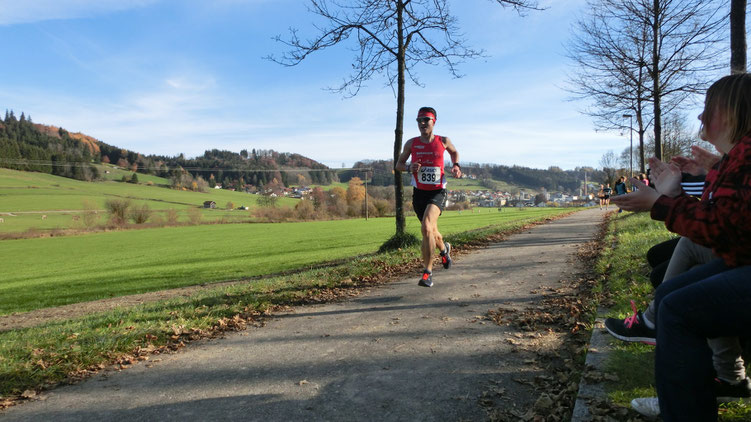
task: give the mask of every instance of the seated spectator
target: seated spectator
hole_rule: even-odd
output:
[[[682,193],[680,188],[681,172],[677,165],[664,163],[654,158],[650,160],[650,170],[657,189],[644,189],[647,185],[636,181],[639,191],[615,198],[614,202],[625,210],[634,211],[650,210],[653,219],[663,221],[668,229],[712,250],[719,258],[663,282],[657,289],[655,298],[657,339],[655,373],[660,416],[667,421],[711,421],[717,419],[717,407],[713,384],[714,373],[708,339],[751,335],[751,222],[751,83],[751,74],[737,74],[721,78],[708,89],[703,113],[699,117],[702,123],[701,137],[713,144],[724,156],[707,175],[702,201]]]

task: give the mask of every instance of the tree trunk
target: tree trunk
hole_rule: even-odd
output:
[[[406,62],[404,45],[403,26],[403,0],[397,1],[397,21],[398,43],[398,54],[397,58],[398,68],[397,95],[397,109],[394,148],[394,165],[395,167],[402,149],[405,93],[405,84]],[[403,204],[404,189],[402,183],[401,171],[394,169],[395,208],[396,228],[396,236],[400,236],[404,234],[406,225]]]
[[[730,41],[731,57],[730,62],[731,70],[731,74],[745,73],[747,66],[747,49],[745,21],[747,4],[747,0],[731,0],[730,21]]]
[[[653,0],[653,11],[652,32],[653,40],[652,51],[651,76],[653,80],[654,121],[654,127],[655,157],[662,160],[662,138],[661,115],[661,98],[660,75],[660,57],[659,44],[661,33],[661,6],[659,0]]]

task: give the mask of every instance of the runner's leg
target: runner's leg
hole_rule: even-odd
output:
[[[437,239],[440,235],[437,229],[437,222],[441,212],[439,208],[434,204],[429,204],[427,207],[423,216],[421,229],[422,233],[422,255],[424,266],[427,270],[432,271],[433,263],[433,253],[437,246]],[[442,236],[440,246],[443,247]]]

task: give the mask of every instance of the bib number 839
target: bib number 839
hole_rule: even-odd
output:
[[[435,185],[440,183],[440,167],[421,167],[418,176],[420,183],[426,184],[430,184]]]
[[[436,174],[432,173],[430,174],[422,173],[420,176],[421,182],[436,182],[437,180],[437,178]]]

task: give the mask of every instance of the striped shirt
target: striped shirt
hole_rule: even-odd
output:
[[[688,173],[682,173],[682,177],[681,186],[682,190],[688,195],[693,196],[698,198],[702,196],[703,190],[705,183],[705,175],[700,175],[696,176]]]

